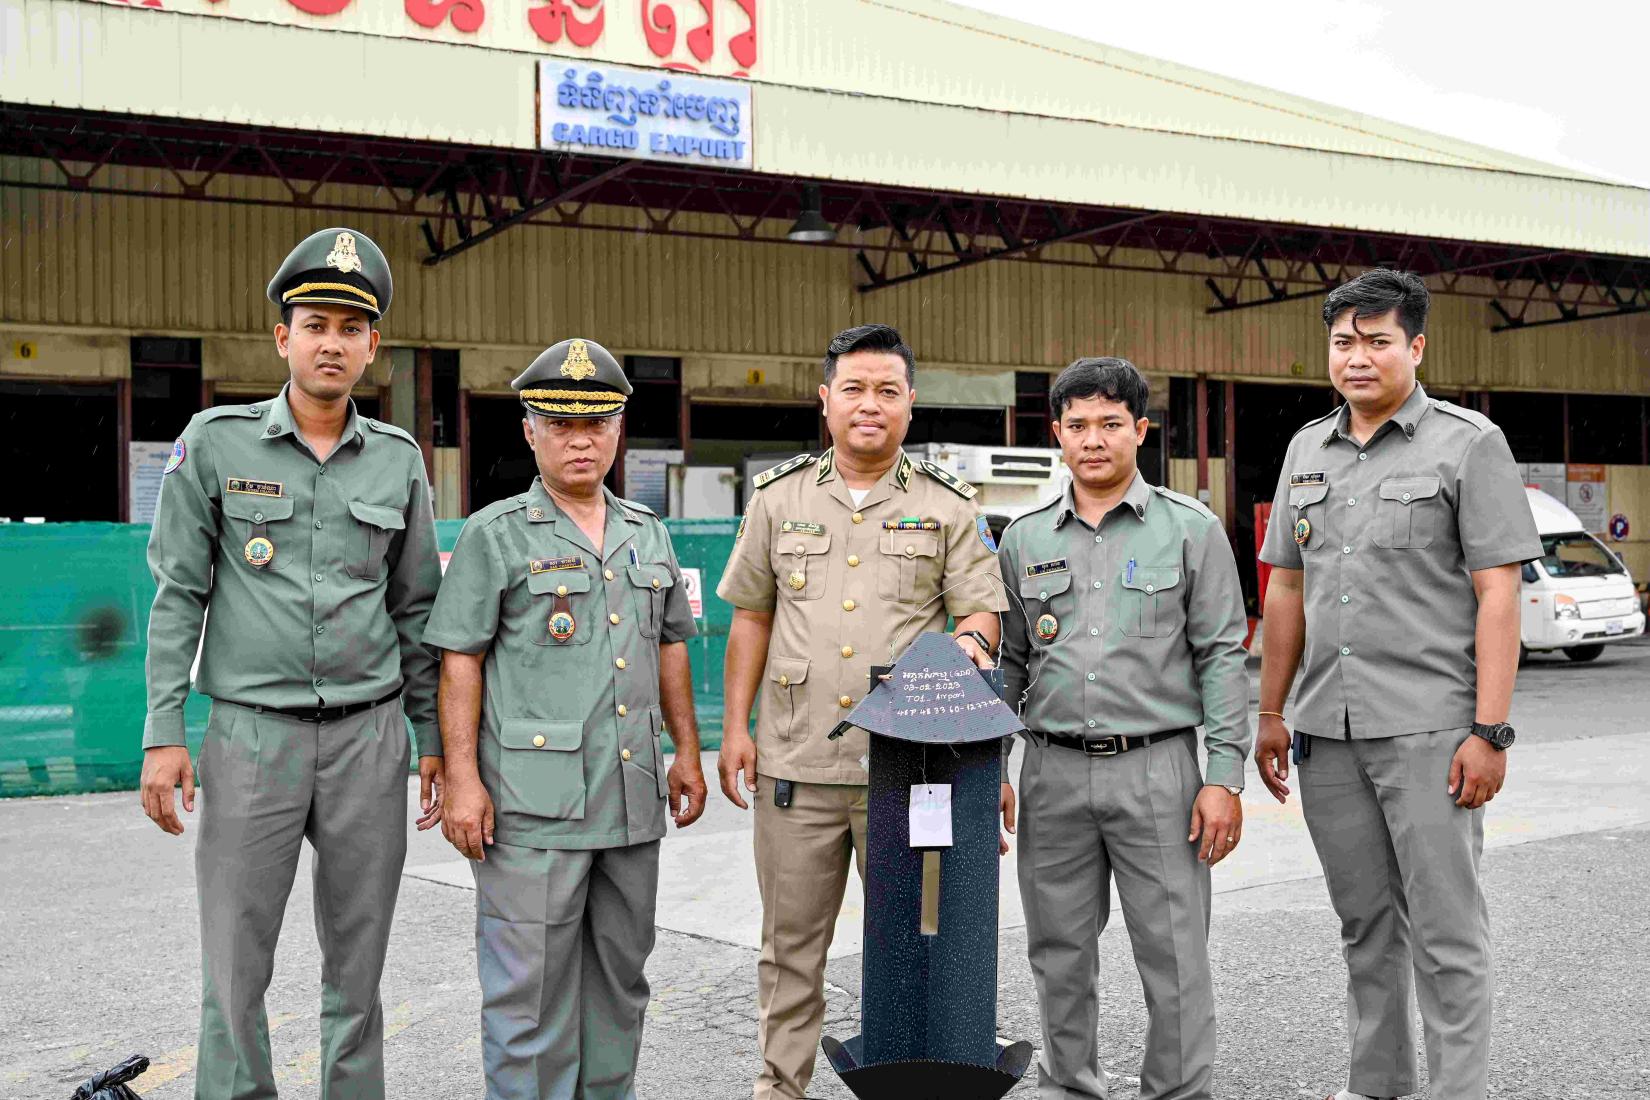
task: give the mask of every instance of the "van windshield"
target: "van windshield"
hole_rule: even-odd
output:
[[[1624,573],[1624,569],[1611,553],[1592,536],[1582,533],[1542,537],[1543,553],[1540,563],[1544,571],[1552,578],[1595,576]]]

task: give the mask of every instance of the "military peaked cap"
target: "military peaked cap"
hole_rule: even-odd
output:
[[[337,227],[317,231],[298,244],[289,254],[268,286],[268,298],[281,310],[304,303],[350,306],[364,310],[376,321],[388,311],[393,291],[391,272],[384,254],[370,238],[352,229]]]
[[[604,418],[621,414],[633,388],[615,357],[598,343],[580,338],[573,338],[556,344],[541,353],[526,370],[511,383],[526,408],[541,415],[557,418]]]

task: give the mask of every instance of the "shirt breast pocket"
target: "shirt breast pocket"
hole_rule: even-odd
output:
[[[221,509],[225,518],[223,555],[234,559],[241,567],[255,573],[280,572],[292,561],[298,548],[295,527],[290,521],[294,513],[295,501],[290,497],[266,497],[236,493],[224,495]]]
[[[1177,566],[1136,567],[1131,576],[1124,574],[1118,603],[1120,627],[1124,635],[1132,637],[1170,637],[1184,626],[1184,614],[1180,593],[1181,569]]]
[[[1072,578],[1069,570],[1036,577],[1022,577],[1019,582],[1019,591],[1034,645],[1048,645],[1076,629],[1075,599],[1070,593]]]
[[[1329,540],[1327,517],[1328,509],[1326,502],[1329,490],[1327,482],[1313,485],[1292,486],[1289,491],[1289,499],[1291,510],[1292,536],[1302,552],[1320,550]]]
[[[532,597],[529,615],[536,618],[536,622],[530,622],[528,632],[535,644],[545,646],[585,645],[593,637],[591,620],[595,610],[587,596],[591,586],[590,574],[579,570],[549,570],[528,575],[528,589]]]
[[[772,564],[778,589],[783,597],[796,601],[816,600],[825,594],[828,566],[828,560],[825,556],[830,549],[831,537],[827,534],[801,533],[783,533],[775,537],[772,550]]]
[[[939,532],[915,530],[892,530],[883,533],[879,545],[881,559],[878,582],[879,596],[883,599],[907,603],[924,601],[937,592],[942,571],[942,561],[940,554],[941,537]]]
[[[395,507],[351,500],[348,506],[355,523],[346,559],[346,573],[357,579],[376,581],[383,578],[386,557],[394,536],[405,528],[405,519],[401,510]]]
[[[1379,501],[1374,534],[1375,545],[1385,548],[1408,549],[1429,547],[1433,539],[1434,527],[1443,506],[1439,493],[1441,480],[1438,476],[1416,476],[1388,479],[1379,484]]]
[[[582,756],[582,722],[532,719],[506,719],[501,722],[500,739],[499,789],[495,793],[499,811],[556,819],[582,819],[585,815],[585,785]]]
[[[633,592],[639,632],[646,638],[657,638],[660,634],[666,597],[676,582],[666,563],[645,563],[626,567]]]

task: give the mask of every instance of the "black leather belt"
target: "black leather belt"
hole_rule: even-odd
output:
[[[1191,726],[1179,729],[1144,735],[1130,736],[1106,736],[1094,738],[1037,733],[1031,735],[1048,744],[1078,751],[1090,756],[1112,756],[1135,749],[1143,748],[1157,742],[1193,733]]]
[[[260,714],[267,713],[276,714],[304,722],[317,723],[337,721],[354,714],[369,710],[393,701],[401,695],[402,689],[398,689],[375,701],[329,706],[303,707],[275,707],[240,703]]]

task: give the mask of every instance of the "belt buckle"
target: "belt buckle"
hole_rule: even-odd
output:
[[[1114,735],[1109,735],[1093,739],[1084,739],[1083,744],[1083,752],[1089,756],[1110,756],[1117,755],[1121,750],[1119,742],[1120,738]]]

